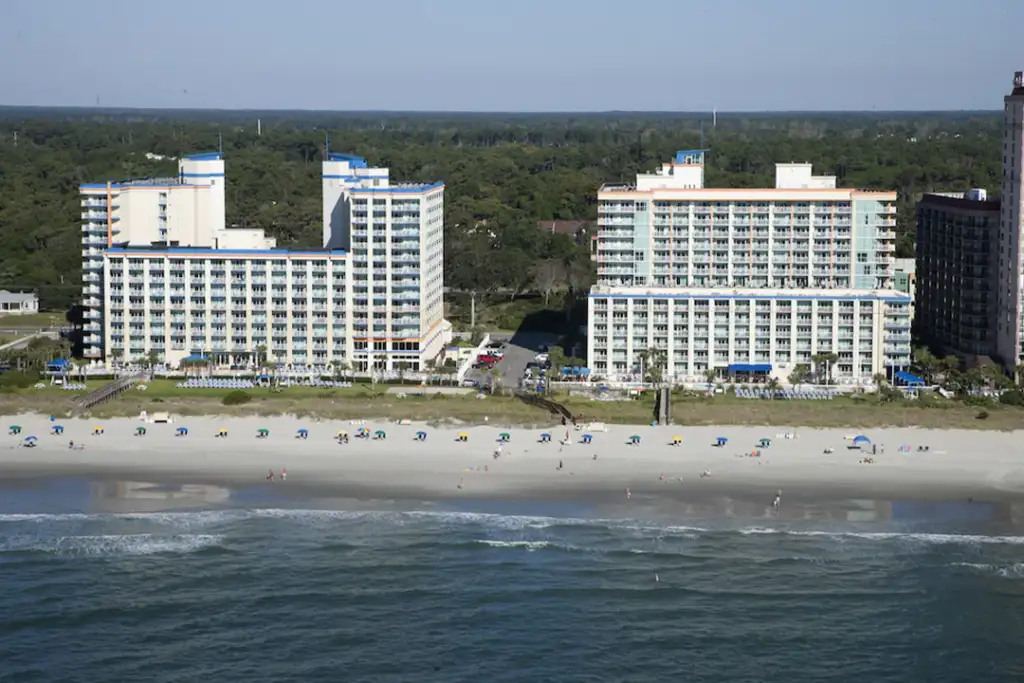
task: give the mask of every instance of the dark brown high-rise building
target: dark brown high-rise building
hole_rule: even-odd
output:
[[[996,357],[996,300],[1000,204],[998,200],[988,200],[984,190],[972,190],[962,195],[944,194],[925,194],[917,206],[916,249],[916,290],[914,326],[917,338],[931,347],[936,353],[958,355],[970,366],[976,365],[985,357]]]

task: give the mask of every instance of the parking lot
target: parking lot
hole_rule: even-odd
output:
[[[510,338],[506,335],[491,335],[492,342],[505,342],[506,346],[503,350],[505,355],[494,368],[500,373],[502,386],[511,389],[516,389],[525,371],[526,365],[541,351],[542,347],[553,344],[558,340],[558,335],[550,333],[538,332],[517,332]],[[466,375],[466,379],[476,381],[482,387],[488,386],[488,371],[481,369],[473,369]]]

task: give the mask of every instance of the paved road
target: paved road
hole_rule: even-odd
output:
[[[542,346],[554,344],[558,340],[558,335],[552,333],[538,332],[516,332],[510,339],[505,335],[492,335],[492,341],[503,341],[508,344],[504,350],[505,355],[495,367],[502,376],[502,386],[507,389],[513,389],[518,388],[519,382],[524,373],[526,365],[540,352]],[[472,369],[465,378],[476,381],[482,386],[487,386],[488,380],[487,372],[483,370]]]

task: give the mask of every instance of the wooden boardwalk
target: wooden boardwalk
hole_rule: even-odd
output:
[[[73,403],[73,412],[77,414],[86,411],[95,406],[117,397],[138,383],[146,377],[146,373],[141,372],[134,375],[119,378],[85,395],[76,398]]]
[[[516,391],[514,395],[525,403],[539,407],[547,410],[553,414],[560,415],[566,420],[574,425],[576,424],[576,419],[568,408],[556,402],[534,393],[529,393],[521,391]]]

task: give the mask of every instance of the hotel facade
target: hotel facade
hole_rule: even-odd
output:
[[[919,339],[940,355],[956,355],[970,368],[996,357],[997,329],[997,308],[1000,202],[988,198],[984,190],[977,189],[958,194],[926,193],[916,207],[916,293],[914,326]]]
[[[703,381],[710,370],[720,377],[772,376],[784,382],[797,365],[812,366],[816,354],[836,354],[830,376],[844,383],[869,383],[875,374],[891,374],[910,365],[911,296],[893,289],[895,193],[837,189],[834,177],[812,175],[810,164],[777,164],[775,188],[713,189],[704,187],[704,150],[682,151],[655,173],[638,175],[635,185],[607,184],[598,192],[597,282],[590,292],[588,319],[588,365],[595,376],[616,380],[638,379],[644,372],[642,365],[652,350],[663,355],[662,375],[673,381]]]
[[[357,372],[423,370],[450,338],[450,326],[443,318],[443,183],[391,183],[387,169],[369,167],[365,159],[350,155],[329,155],[323,165],[324,207],[323,249],[280,249],[259,230],[229,228],[224,225],[224,162],[218,153],[182,158],[176,178],[82,185],[85,331],[85,355],[98,364],[155,357],[173,367],[188,357],[201,356],[220,366],[249,366],[261,362],[320,367],[343,362]]]

